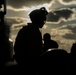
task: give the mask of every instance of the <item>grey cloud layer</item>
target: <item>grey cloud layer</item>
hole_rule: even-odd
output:
[[[5,20],[8,25],[12,26],[13,24],[17,24],[21,22],[17,22],[16,18],[6,18]]]
[[[20,27],[20,24],[23,24],[26,20],[25,18],[15,17],[8,17],[10,18],[5,18],[5,21],[8,25],[13,26],[11,25],[16,24],[18,25],[14,26],[14,28],[19,27]],[[22,25],[22,26],[23,26],[24,25]]]
[[[16,8],[21,8],[23,6],[32,6],[41,4],[45,3],[48,3],[52,0],[7,0],[7,4]]]
[[[67,3],[72,1],[74,0],[63,0],[63,2],[67,2]]]
[[[60,28],[60,30],[66,29],[71,30],[71,33],[69,32],[62,36],[63,38],[68,39],[75,40],[76,38],[76,25],[67,25],[64,27]]]
[[[47,17],[47,21],[55,22],[59,21],[59,20],[61,17],[67,20],[71,15],[73,12],[72,11],[67,9],[62,9],[64,10],[53,11],[55,12],[50,12]]]
[[[22,17],[27,18],[28,12],[27,14],[27,10],[26,12],[24,11],[19,11],[7,10],[6,18],[7,17]]]
[[[69,34],[69,33],[65,35],[64,34],[63,38],[69,39],[73,40],[71,39],[76,40],[76,34]]]

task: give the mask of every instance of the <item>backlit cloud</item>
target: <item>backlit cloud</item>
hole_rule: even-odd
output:
[[[31,7],[29,6],[34,6],[46,3],[48,3],[53,0],[7,0],[7,4],[15,8],[22,8],[24,6]]]
[[[65,5],[76,4],[76,0],[59,0],[61,3]]]
[[[6,19],[5,17],[5,22],[8,23],[6,24],[10,26],[10,35],[11,39],[15,42],[15,39],[19,30],[25,25],[26,25],[27,19],[26,18],[18,17],[7,17]]]
[[[7,17],[6,19],[5,17],[5,21],[8,25],[12,26],[13,24],[17,24],[24,23],[28,20],[27,19],[20,17]]]
[[[68,2],[75,1],[73,0],[63,0],[61,1]]]
[[[7,20],[5,21],[7,21],[10,26],[11,24],[11,38],[15,41],[16,36],[21,27],[24,27],[22,26],[26,25],[27,20],[29,12],[33,10],[41,7],[44,6],[48,9],[50,10],[50,11],[47,17],[47,21],[45,25],[42,29],[42,35],[47,32],[51,34],[52,35],[52,39],[58,42],[60,48],[62,48],[68,51],[70,51],[70,48],[73,42],[75,41],[76,37],[75,32],[76,34],[76,0],[7,0],[7,12],[6,17],[10,17],[12,18],[7,18]],[[21,18],[22,17],[24,18]]]
[[[51,12],[50,11],[47,17],[47,21],[56,22],[57,22],[62,18],[64,18],[66,20],[70,18],[71,14],[73,14],[73,11],[68,9],[61,9],[63,10],[58,10]]]
[[[68,40],[75,40],[76,38],[76,25],[66,25],[59,27],[55,29],[53,29],[51,30],[51,34],[54,36],[60,36]]]

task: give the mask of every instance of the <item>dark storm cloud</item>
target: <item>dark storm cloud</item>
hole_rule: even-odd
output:
[[[67,9],[63,9],[63,10],[53,12],[55,13],[61,17],[64,17],[62,18],[68,19],[73,12],[72,11]]]
[[[58,22],[60,18],[60,16],[56,15],[52,12],[50,12],[47,16],[47,21],[56,22]]]
[[[32,6],[41,4],[46,3],[48,3],[52,0],[7,0],[7,4],[13,7],[17,8],[21,8],[23,6]]]
[[[66,3],[73,1],[71,0],[62,0],[64,2],[68,2]]]
[[[62,9],[64,10],[53,11],[55,12],[49,12],[48,16],[47,17],[47,21],[55,22],[59,21],[60,18],[63,18],[67,20],[68,18],[69,20],[69,18],[73,12],[71,10],[67,9]]]

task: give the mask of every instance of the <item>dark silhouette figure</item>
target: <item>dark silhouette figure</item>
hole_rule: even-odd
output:
[[[70,57],[70,64],[71,68],[70,66],[72,74],[76,74],[76,68],[75,70],[76,66],[76,43],[73,43],[71,48]]]
[[[41,69],[40,73],[44,74],[45,75],[49,75],[54,74],[52,75],[56,74],[60,75],[63,74],[63,75],[67,73],[68,71],[68,65],[67,67],[68,61],[68,54],[65,50],[61,49],[53,49],[51,52],[50,50],[45,52],[41,57]]]
[[[71,49],[71,53],[75,58],[76,54],[76,43],[73,43]]]
[[[6,64],[10,59],[10,49],[9,36],[10,30],[9,26],[5,23],[4,18],[4,17],[6,13],[6,4],[5,0],[0,0],[0,74],[2,70],[4,71],[5,66],[6,68]]]
[[[59,46],[57,42],[51,39],[51,35],[49,33],[45,33],[43,36],[43,42],[44,40],[43,48],[43,52],[45,52],[49,49],[56,48],[60,47]]]
[[[6,63],[10,60],[10,48],[9,35],[9,31],[8,26],[4,24],[4,26],[1,22],[0,27],[0,68],[4,68]]]
[[[30,18],[32,22],[33,23],[28,23],[28,25],[23,27],[18,33],[18,34],[15,41],[14,49],[15,53],[14,57],[18,64],[21,65],[26,66],[27,70],[31,70],[35,67],[38,60],[42,52],[42,38],[41,34],[39,30],[39,28],[42,28],[45,23],[46,19],[46,16],[48,13],[44,7],[42,7],[42,8],[34,10],[29,14]]]

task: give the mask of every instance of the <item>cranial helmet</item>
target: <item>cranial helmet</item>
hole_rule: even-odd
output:
[[[37,20],[45,21],[46,20],[46,16],[48,13],[45,7],[42,7],[42,8],[34,10],[29,14],[31,20],[34,21],[39,21]]]

